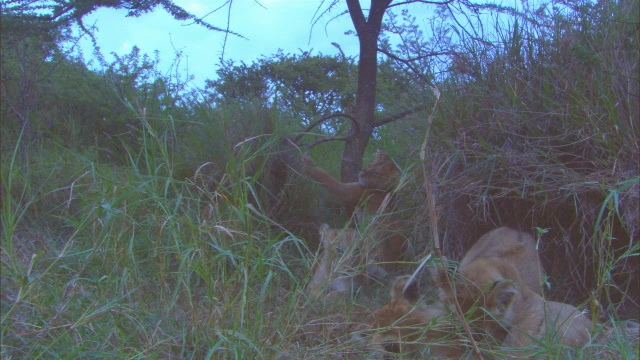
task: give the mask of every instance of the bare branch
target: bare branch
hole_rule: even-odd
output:
[[[349,119],[353,124],[355,128],[355,133],[359,132],[359,126],[354,117],[348,114],[344,113],[336,113],[321,118],[306,128],[303,133],[299,135],[294,138],[294,143],[298,144],[300,140],[305,134],[309,132],[314,128],[324,122],[330,119],[338,117],[345,117]],[[353,135],[349,134],[345,139]]]
[[[327,14],[340,2],[337,0],[333,0],[327,7],[324,11],[320,12],[320,11],[322,7],[326,2],[325,0],[322,0],[316,9],[316,10],[312,17],[312,27],[326,14]]]
[[[355,29],[360,37],[364,30],[363,26],[364,27],[366,25],[367,21],[363,13],[362,9],[360,5],[359,0],[346,0],[350,15]]]
[[[321,139],[317,141],[307,145],[303,145],[301,146],[306,146],[308,150],[320,144],[333,141],[345,141],[349,140],[352,136],[350,134],[349,136],[339,137],[333,137]]]
[[[411,4],[417,3],[435,5],[444,5],[449,4],[455,1],[456,0],[435,1],[415,0],[407,0],[409,1],[405,1],[393,4],[390,5],[389,8],[394,7]]]
[[[434,52],[423,55],[415,58],[407,59],[403,59],[388,51],[379,47],[377,51],[386,55],[390,58],[405,65],[423,81],[430,86],[432,85],[429,79],[425,78],[421,72],[413,66],[412,62],[434,56],[449,55],[457,55],[457,52],[453,51]]]
[[[481,43],[485,45],[492,46],[492,44],[483,39],[479,36],[477,34],[475,27],[471,27],[475,34],[471,34],[463,24],[461,24],[456,15],[452,9],[450,5],[445,6],[451,15],[451,17],[458,27],[459,28],[473,40]],[[464,4],[469,8],[474,8],[472,4],[466,3]],[[468,21],[468,17],[465,13],[461,11]],[[479,7],[474,7],[477,9]]]
[[[390,123],[394,121],[399,120],[413,114],[423,111],[423,110],[427,109],[428,105],[420,105],[413,108],[385,118],[379,120],[374,123],[374,128],[377,127]]]
[[[169,0],[162,0],[161,3],[162,7],[177,20],[192,20],[194,23],[204,27],[210,30],[222,32],[240,37],[241,38],[245,38],[245,37],[235,32],[229,30],[229,19],[227,19],[227,28],[225,29],[214,26],[207,22],[206,22],[192,14],[188,12],[181,7]],[[231,6],[233,2],[232,0],[228,0],[223,6],[227,4],[229,5],[229,12],[228,16],[230,16]]]
[[[448,55],[458,55],[458,52],[454,51],[431,52],[424,55],[413,58],[403,59],[386,50],[382,48],[378,48],[378,51],[397,61],[407,65],[411,62],[416,61],[435,56]]]

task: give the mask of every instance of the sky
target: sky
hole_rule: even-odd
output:
[[[354,29],[351,20],[347,14],[326,24],[328,19],[340,12],[335,12],[321,21],[312,28],[312,19],[320,1],[302,0],[260,0],[261,6],[253,0],[234,0],[230,16],[230,30],[241,34],[245,39],[230,35],[227,40],[224,56],[225,60],[243,61],[249,64],[264,55],[269,56],[281,49],[286,53],[293,54],[313,49],[313,54],[333,55],[339,52],[331,43],[336,41],[348,56],[355,56],[359,53],[356,35],[345,35],[346,31]],[[95,34],[98,46],[108,62],[113,61],[112,52],[122,55],[128,54],[135,45],[144,53],[151,55],[157,49],[160,53],[160,71],[169,71],[177,50],[184,54],[182,66],[194,77],[192,86],[203,87],[206,79],[215,79],[224,43],[224,33],[212,31],[198,25],[190,25],[174,19],[160,7],[153,12],[137,17],[126,17],[126,10],[100,9],[84,18],[85,26],[97,26]],[[197,16],[201,16],[215,9],[224,1],[190,0],[176,0],[175,3]],[[226,27],[227,8],[208,16],[205,20],[215,26]],[[93,52],[91,42],[86,38],[81,41],[80,46],[86,60],[90,60]],[[344,3],[338,10],[346,10]]]

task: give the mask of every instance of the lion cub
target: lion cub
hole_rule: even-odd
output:
[[[460,264],[460,268],[463,268],[476,260],[484,258],[496,258],[504,260],[510,263],[514,268],[518,274],[521,283],[537,293],[542,295],[541,282],[541,277],[545,273],[538,260],[536,246],[534,238],[528,234],[505,227],[500,227],[485,234],[468,250]]]
[[[374,216],[384,209],[383,205],[397,184],[401,175],[400,171],[386,152],[378,151],[373,162],[359,174],[359,181],[347,183],[340,182],[324,170],[316,166],[311,158],[303,157],[302,161],[306,166],[306,172],[324,187],[327,191],[344,205],[348,213],[355,218],[356,222],[361,226],[365,216]],[[382,266],[387,271],[394,270],[408,247],[407,239],[399,233],[397,223],[387,215],[379,218],[379,223],[372,232],[378,240],[381,251]]]
[[[339,292],[348,292],[360,286],[364,280],[371,276],[385,277],[387,273],[376,264],[380,257],[374,249],[362,249],[364,243],[360,238],[360,234],[357,230],[348,228],[342,229],[331,228],[326,223],[319,227],[319,232],[321,237],[322,253],[320,260],[315,268],[313,277],[308,286],[308,293],[316,293],[325,285],[330,282],[330,289]]]
[[[327,189],[327,191],[341,201],[349,214],[356,214],[363,211],[366,215],[371,215],[375,214],[383,203],[386,195],[392,191],[397,184],[401,175],[400,171],[385,151],[378,151],[375,156],[374,161],[365,169],[360,172],[359,177],[359,181],[355,182],[345,183],[340,182],[324,170],[316,166],[313,160],[308,157],[302,157],[302,163],[307,166],[307,173]]]
[[[375,332],[371,340],[373,346],[383,350],[388,353],[401,353],[405,356],[421,356],[420,352],[428,351],[430,357],[459,359],[465,353],[463,345],[456,342],[456,333],[452,327],[443,322],[448,314],[447,310],[437,304],[430,306],[417,305],[420,296],[420,292],[416,281],[406,284],[411,280],[411,276],[402,276],[397,279],[391,289],[391,301],[376,313],[370,325]]]
[[[589,329],[590,325],[589,319],[574,307],[567,304],[545,300],[521,281],[520,274],[510,261],[499,258],[479,258],[461,267],[455,283],[455,294],[451,293],[445,283],[443,270],[440,271],[437,283],[449,303],[455,297],[461,306],[463,311],[469,315],[473,327],[484,330],[496,340],[504,339],[503,346],[509,348],[523,348],[546,339],[574,348],[581,347],[590,341]]]

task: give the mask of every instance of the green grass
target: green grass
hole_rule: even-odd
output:
[[[245,358],[273,352],[265,341],[277,333],[268,330],[278,323],[291,323],[295,312],[283,310],[296,304],[279,289],[295,294],[300,285],[295,273],[306,266],[303,242],[291,234],[271,226],[246,200],[254,189],[252,184],[241,177],[233,183],[230,193],[211,202],[192,182],[170,178],[171,167],[165,147],[156,134],[145,130],[143,139],[149,141],[138,154],[130,153],[130,167],[122,169],[97,164],[59,148],[43,149],[25,165],[14,155],[3,170],[3,184],[7,184],[3,200],[2,279],[2,345],[4,354],[22,358],[131,357],[203,357],[208,353]],[[287,337],[292,329],[283,328],[281,336]],[[56,156],[61,160],[42,164]],[[58,174],[62,167],[67,169],[66,174]]]
[[[4,359],[139,358],[250,359],[376,358],[361,324],[388,301],[388,288],[373,285],[351,296],[308,297],[304,291],[316,257],[318,224],[325,222],[341,227],[345,220],[335,202],[296,172],[279,172],[274,158],[292,160],[299,154],[286,148],[281,140],[299,130],[299,121],[260,103],[239,101],[220,109],[195,100],[177,116],[159,108],[148,113],[119,98],[125,107],[108,119],[68,118],[47,130],[49,108],[32,109],[34,131],[26,135],[3,101],[1,147],[0,357]],[[461,50],[475,68],[449,70],[449,77],[437,84],[442,96],[433,111],[381,127],[367,154],[382,146],[405,170],[397,198],[413,247],[419,254],[431,251],[432,242],[420,155],[422,136],[429,131],[426,165],[437,192],[436,204],[445,254],[457,260],[482,233],[498,225],[510,225],[532,233],[539,227],[540,258],[549,276],[545,297],[586,308],[594,318],[593,340],[579,357],[598,359],[638,359],[638,331],[625,327],[622,319],[637,319],[639,253],[638,98],[638,0],[577,4],[561,15],[552,9],[537,14],[539,23],[498,23],[491,48],[461,38]],[[313,149],[312,155],[324,168],[337,169],[341,147],[324,144]],[[545,339],[538,355],[561,359],[557,347]],[[100,110],[110,114],[117,101]],[[484,349],[500,358],[501,349]],[[85,135],[96,127],[95,141]],[[90,101],[86,113],[94,115]]]
[[[386,300],[387,289],[379,286],[363,290],[354,296],[325,296],[310,298],[302,291],[309,277],[314,256],[304,241],[267,217],[255,199],[260,197],[255,182],[249,178],[243,165],[251,163],[264,148],[236,152],[230,160],[223,190],[212,194],[188,179],[180,180],[170,177],[172,165],[160,137],[149,132],[143,138],[156,143],[146,144],[139,154],[130,154],[130,165],[125,169],[93,162],[81,155],[58,147],[35,149],[26,164],[12,152],[3,171],[4,192],[2,254],[2,358],[239,358],[363,358],[375,354],[353,335]],[[601,353],[614,353],[613,358],[621,358],[638,351],[620,327],[601,329],[596,337],[608,339],[594,346]],[[605,262],[610,269],[622,258]]]

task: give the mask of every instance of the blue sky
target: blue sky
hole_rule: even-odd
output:
[[[272,55],[282,48],[285,53],[298,53],[300,48],[305,51],[313,49],[314,53],[337,54],[337,49],[330,43],[337,42],[348,55],[358,55],[358,39],[353,35],[344,35],[345,31],[354,29],[348,14],[327,24],[324,19],[311,29],[313,16],[320,1],[300,0],[260,0],[262,7],[252,0],[234,0],[229,23],[231,30],[242,34],[246,39],[233,36],[228,37],[224,58],[249,63],[264,55]],[[101,9],[91,14],[84,19],[86,26],[95,25],[98,29],[95,33],[98,45],[108,62],[114,58],[108,54],[112,52],[122,55],[129,53],[134,45],[138,46],[142,53],[152,54],[155,49],[159,50],[161,59],[160,70],[167,71],[173,61],[175,50],[181,51],[187,61],[189,73],[195,76],[193,85],[202,87],[206,78],[214,78],[222,51],[224,38],[223,33],[208,30],[198,25],[185,26],[185,23],[175,20],[159,7],[156,11],[137,18],[126,17],[126,10]],[[203,15],[215,9],[223,1],[191,0],[176,0],[177,4],[196,15]],[[213,25],[225,27],[227,13],[226,9],[205,18]],[[92,52],[90,42],[83,40],[81,47],[86,60],[90,60]]]
[[[346,9],[346,3],[341,0],[332,13],[326,15],[312,28],[312,21],[321,0],[239,0],[234,0],[230,16],[230,30],[242,34],[246,39],[229,35],[224,54],[225,60],[245,61],[248,65],[263,55],[269,56],[281,49],[286,53],[297,53],[313,49],[313,53],[331,55],[339,53],[332,43],[338,43],[348,56],[358,56],[358,42],[355,35],[345,35],[345,31],[353,31],[353,25],[348,14],[326,22]],[[192,86],[203,87],[206,79],[215,78],[224,42],[225,33],[208,30],[204,27],[175,20],[160,7],[153,12],[137,17],[126,17],[126,10],[101,9],[84,18],[85,25],[98,27],[95,34],[99,46],[108,63],[113,61],[112,52],[122,55],[128,54],[134,46],[138,46],[142,53],[152,55],[155,50],[160,50],[160,70],[166,72],[170,71],[177,50],[183,54],[180,72],[185,75],[188,66],[188,73],[194,76]],[[223,4],[227,0],[175,0],[175,3],[197,16],[204,16]],[[433,16],[433,5],[420,4],[398,7],[395,12],[399,14],[401,9],[408,9],[411,15],[416,17],[425,34],[430,34],[428,18]],[[211,24],[224,28],[227,23],[227,7],[204,18]],[[90,60],[93,52],[91,43],[87,37],[80,45],[86,60]],[[499,4],[520,7],[523,0],[498,0]]]

